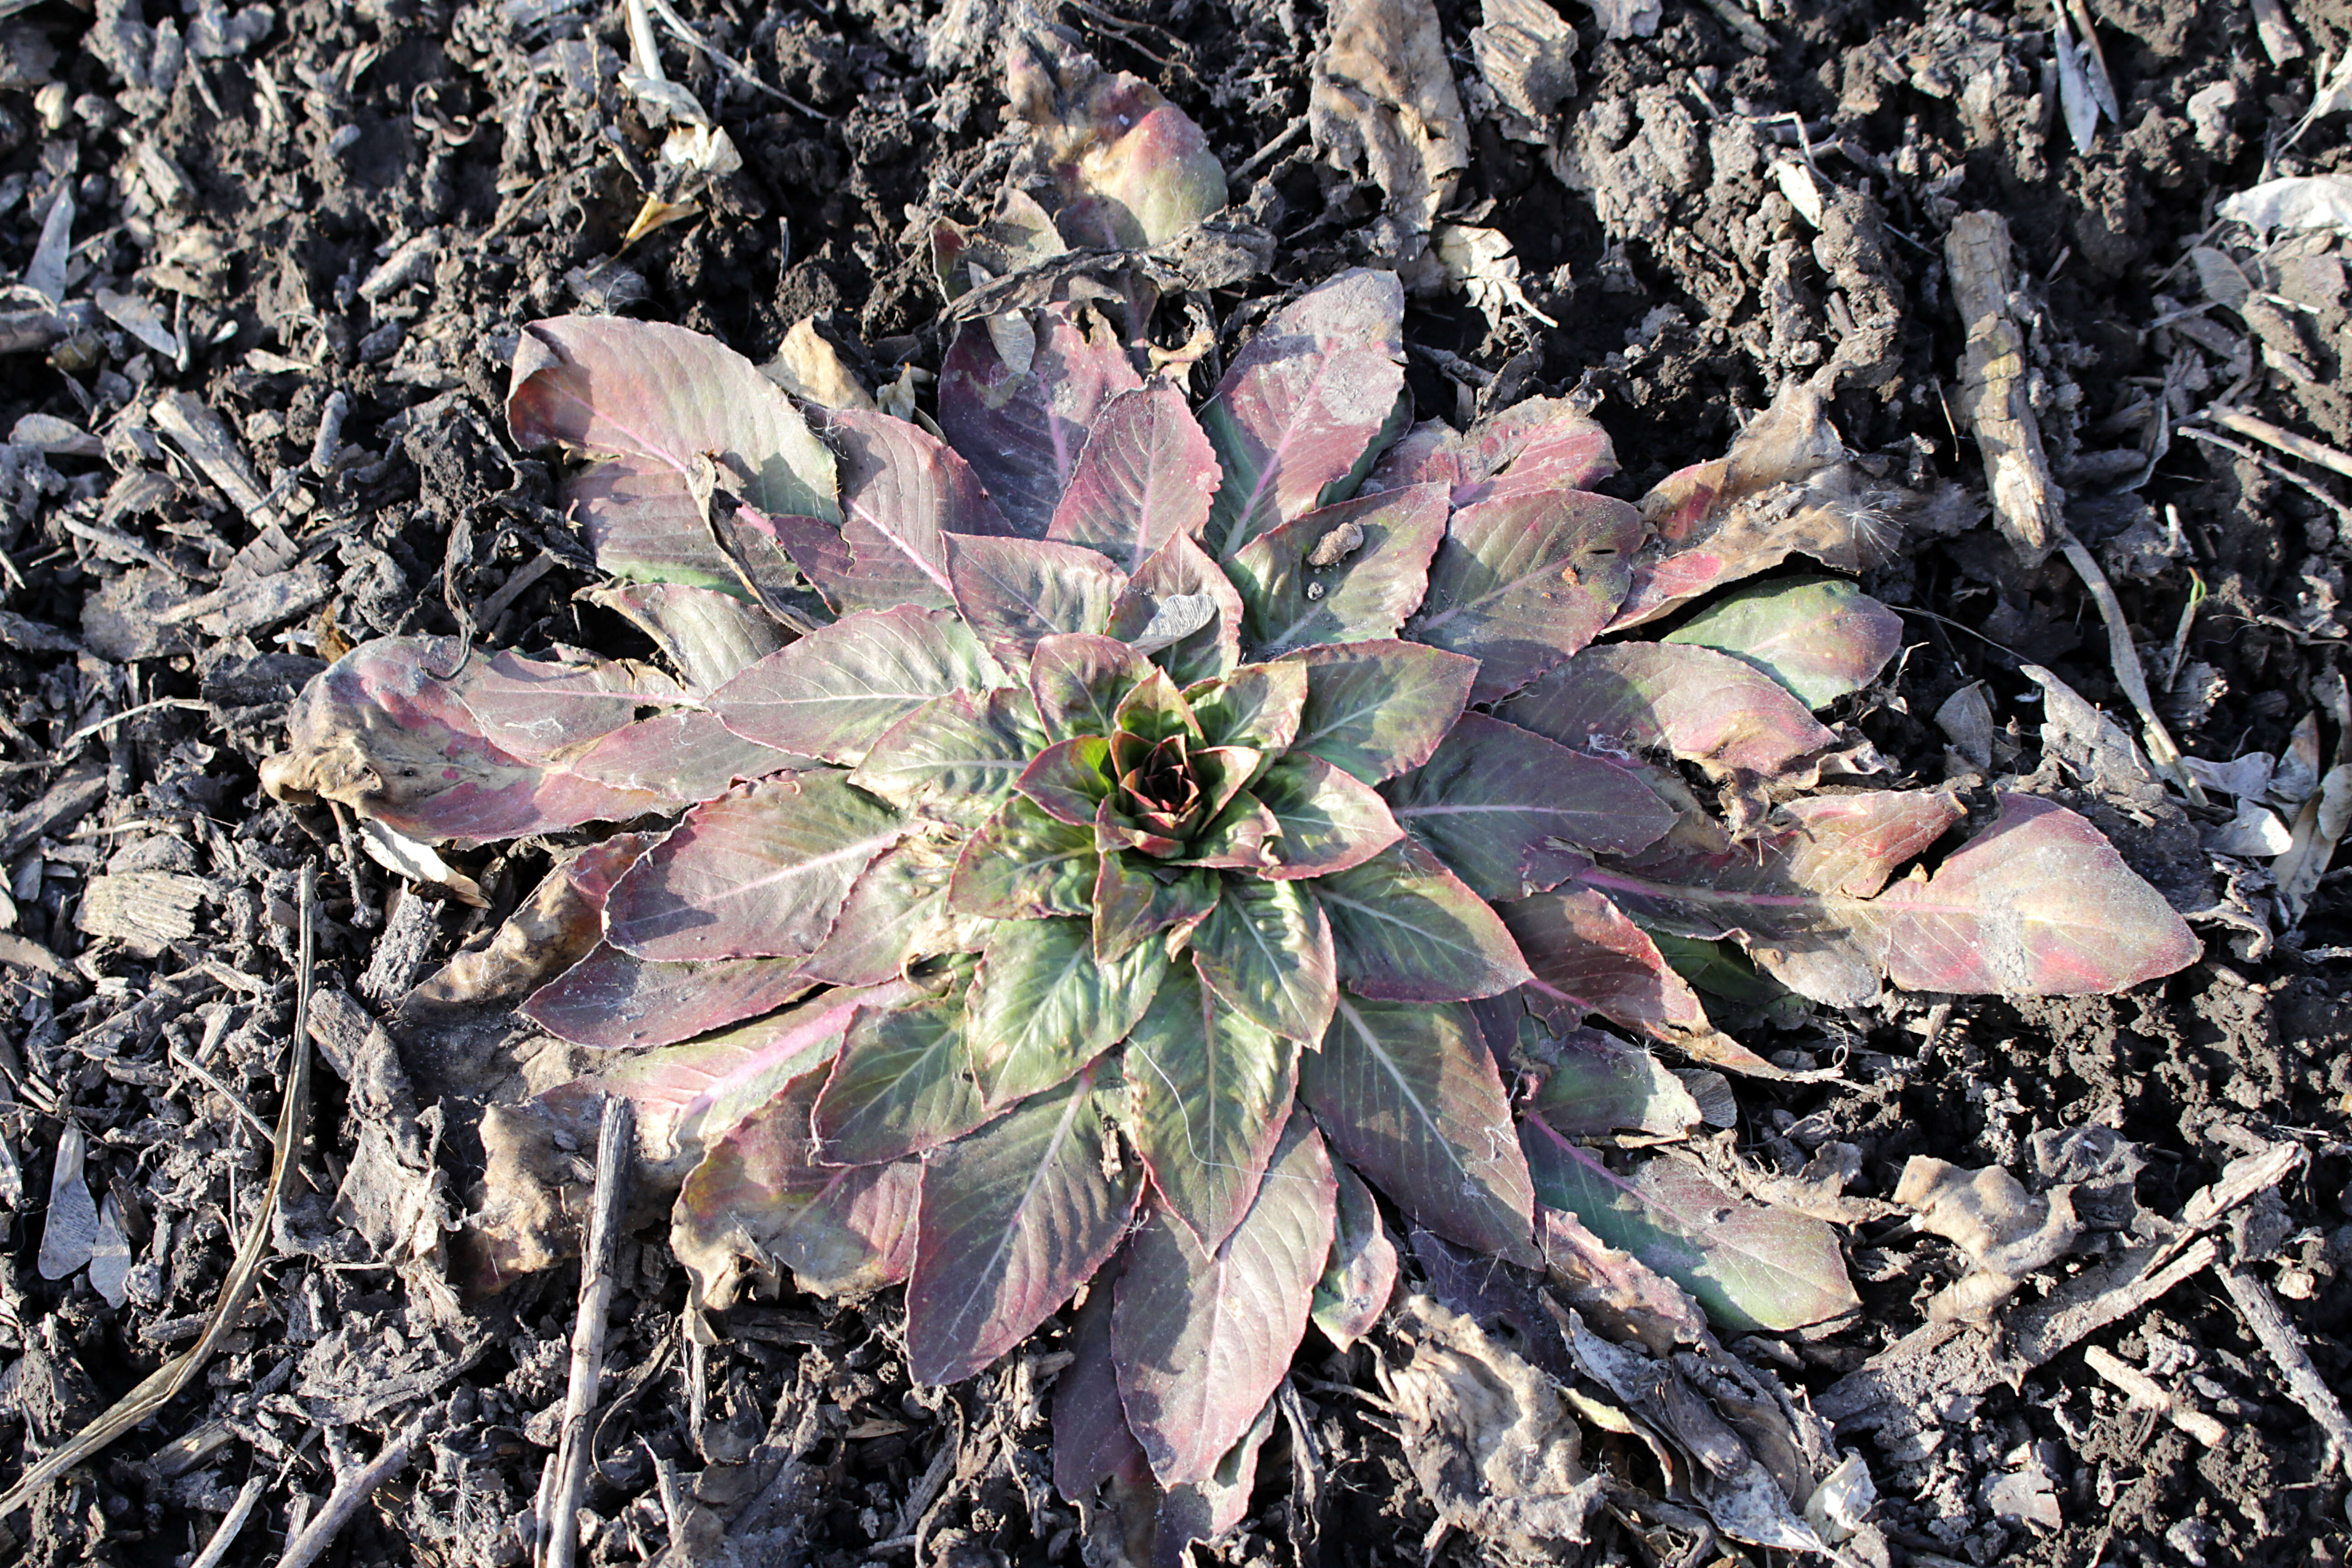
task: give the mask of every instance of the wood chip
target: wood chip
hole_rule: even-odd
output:
[[[78,927],[90,937],[116,940],[141,956],[154,957],[172,942],[186,940],[195,932],[198,910],[212,889],[203,878],[164,871],[136,871],[92,878],[75,915]]]
[[[1968,333],[1953,413],[1974,434],[1982,452],[1997,524],[2021,555],[2036,565],[2048,554],[2063,529],[2063,494],[2052,479],[2031,397],[2023,334],[2007,310],[2015,282],[2010,230],[1998,213],[1968,213],[1954,217],[1944,248],[1954,298]]]

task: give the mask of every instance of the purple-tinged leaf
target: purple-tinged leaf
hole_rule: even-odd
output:
[[[1127,584],[1126,575],[1097,552],[1073,545],[1020,539],[948,535],[945,541],[957,605],[968,624],[998,661],[1012,669],[1024,669],[1039,640],[1056,634],[1099,634],[1109,623],[1113,605]]]
[[[289,751],[265,763],[265,781],[279,798],[323,797],[341,802],[412,838],[468,845],[562,830],[597,820],[619,821],[678,806],[682,799],[666,791],[609,784],[581,777],[559,765],[527,763],[488,742],[459,695],[473,664],[446,683],[436,673],[462,662],[455,638],[383,638],[361,645],[306,687],[289,712]]]
[[[1512,1132],[1509,1101],[1469,1008],[1460,1005],[1383,1004],[1342,995],[1320,1051],[1307,1053],[1300,1064],[1298,1093],[1345,1161],[1391,1196],[1415,1221],[1447,1238],[1525,1265],[1540,1264],[1530,1237],[1533,1193]]]
[[[1502,717],[1576,750],[1621,756],[1660,748],[1702,766],[1714,779],[1750,773],[1769,779],[1837,742],[1784,687],[1757,669],[1709,648],[1648,643],[1626,643],[1593,647],[1558,666],[1505,707]]]
[[[464,669],[456,690],[486,741],[512,757],[537,763],[578,749],[630,724],[643,708],[673,708],[690,701],[688,693],[668,675],[640,662],[599,660],[580,664],[526,659],[504,651]]]
[[[1539,1199],[1549,1207],[1572,1215],[1601,1242],[1627,1252],[1692,1293],[1717,1329],[1728,1332],[1784,1332],[1840,1318],[1860,1310],[1834,1232],[1827,1224],[1790,1211],[1757,1205],[1716,1185],[1693,1163],[1668,1155],[1641,1161],[1630,1175],[1621,1175],[1548,1126],[1539,1115],[1530,1115],[1521,1123],[1521,1140]]]
[[[950,949],[948,934],[955,921],[945,910],[946,887],[952,865],[940,846],[919,839],[903,842],[881,854],[856,881],[823,942],[801,964],[808,977],[841,985],[877,984],[900,976],[914,961]]]
[[[1223,678],[1194,684],[1183,692],[1211,746],[1239,745],[1277,757],[1295,743],[1307,694],[1306,667],[1294,661],[1241,666]]]
[[[966,322],[943,360],[939,388],[938,419],[949,443],[964,457],[1014,531],[1025,538],[1043,539],[1103,407],[1117,395],[1142,385],[1114,333],[1105,327],[1082,331],[1069,306],[1055,306],[1034,311],[1034,352],[1026,366],[1007,364],[982,323]]]
[[[1818,709],[1872,682],[1901,646],[1901,617],[1842,578],[1815,577],[1778,581],[1748,588],[1708,605],[1662,641],[1706,647],[1735,658],[1771,676],[1811,708]]]
[[[927,431],[907,420],[869,411],[845,410],[828,415],[824,429],[842,453],[840,537],[851,569],[827,598],[843,613],[907,605],[936,609],[952,604],[943,533],[990,535],[1013,531],[963,458]]]
[[[892,803],[903,811],[962,826],[971,826],[1008,795],[1046,739],[1029,694],[1016,688],[1000,688],[982,693],[954,691],[917,708],[878,737],[849,777],[854,785]]]
[[[1128,1128],[1165,1209],[1187,1226],[1202,1248],[1213,1248],[1229,1235],[1248,1209],[1287,1118],[1297,1078],[1297,1043],[1275,1036],[1232,1009],[1199,981],[1191,964],[1178,960],[1126,1042],[1121,1062],[1132,1098]]]
[[[1341,274],[1296,301],[1268,321],[1234,359],[1201,418],[1223,470],[1207,531],[1212,551],[1227,559],[1250,540],[1333,499],[1361,478],[1357,466],[1391,423],[1403,384],[1400,334],[1402,289],[1393,274],[1359,270]]]
[[[735,734],[772,747],[844,764],[856,764],[881,734],[915,708],[954,690],[984,690],[1003,684],[1000,675],[970,631],[950,611],[909,607],[855,614],[801,638],[747,669],[712,696],[709,705]]]
[[[1282,830],[1276,818],[1250,795],[1239,795],[1171,858],[1171,863],[1216,869],[1247,869],[1264,876],[1275,868],[1273,843]]]
[[[682,800],[705,801],[724,794],[736,784],[820,766],[815,759],[777,750],[730,732],[714,712],[683,709],[626,724],[569,756],[567,765],[583,779],[619,790],[658,792]]]
[[[1042,204],[1009,184],[1000,189],[993,215],[979,226],[968,226],[940,218],[931,229],[932,268],[946,299],[958,300],[978,284],[1066,255],[1069,247]]]
[[[1118,706],[1126,694],[1153,672],[1150,661],[1128,644],[1111,637],[1085,634],[1058,634],[1039,639],[1030,658],[1029,679],[1039,714],[1051,738],[1058,742],[1083,736],[1107,736],[1115,729]]]
[[[1725,458],[1672,473],[1643,498],[1641,510],[1657,537],[1639,556],[1631,587],[1609,628],[1616,631],[1663,616],[1708,591],[1769,568],[1799,552],[1840,570],[1858,573],[1885,561],[1896,536],[1884,526],[1879,500],[1853,468],[1842,440],[1824,416],[1821,390],[1803,378],[1791,378],[1771,409],[1749,424]]]
[[[1551,1286],[1564,1302],[1590,1319],[1601,1334],[1619,1342],[1637,1342],[1657,1358],[1668,1358],[1680,1347],[1703,1345],[1710,1336],[1706,1317],[1689,1293],[1627,1251],[1610,1247],[1571,1214],[1539,1204],[1537,1212],[1538,1238],[1545,1256]]]
[[[585,593],[581,597],[625,616],[650,636],[678,671],[687,687],[697,694],[708,694],[751,664],[783,646],[782,629],[762,611],[729,594],[676,584],[618,582]]]
[[[1016,781],[1015,788],[1050,815],[1064,822],[1082,826],[1095,824],[1115,784],[1110,769],[1110,742],[1097,734],[1056,742],[1037,754]]]
[[[1150,1464],[1129,1429],[1118,1388],[1111,1338],[1113,1294],[1107,1280],[1097,1284],[1078,1310],[1066,1345],[1074,1358],[1055,1381],[1050,1419],[1055,1489],[1066,1502],[1093,1501],[1102,1482],[1115,1480],[1127,1489],[1150,1486]]]
[[[549,872],[498,929],[488,943],[466,947],[400,1000],[399,1011],[404,1022],[421,1023],[451,1011],[515,1003],[583,958],[598,944],[603,932],[604,905],[613,883],[662,836],[656,833],[618,834],[558,859]]]
[[[955,913],[1003,920],[1031,920],[1049,916],[1090,915],[1100,863],[1092,826],[1076,826],[1051,816],[1026,797],[1014,796],[990,816],[964,846],[948,890],[948,908]]]
[[[829,614],[818,619],[831,619],[852,606],[860,607],[861,586],[852,565],[848,547],[836,524],[814,518],[764,514],[747,508],[738,508],[732,521],[737,541],[754,540],[782,554],[806,585],[814,590]]]
[[[1140,1172],[1105,1174],[1109,1141],[1095,1069],[1089,1069],[933,1153],[926,1172],[913,1274],[907,1294],[908,1363],[913,1381],[931,1386],[954,1383],[977,1372],[1024,1339],[1100,1267],[1118,1245],[1141,1190]]]
[[[748,361],[710,338],[675,326],[615,318],[566,317],[532,323],[519,342],[508,398],[508,423],[517,443],[527,449],[555,442],[593,460],[563,484],[563,501],[583,525],[601,568],[616,576],[682,583],[730,594],[742,592],[735,570],[715,543],[691,483],[706,456],[719,467],[720,485],[762,512],[836,520],[835,459],[785,395]]]
[[[1370,1188],[1346,1163],[1335,1163],[1337,1191],[1335,1235],[1331,1253],[1312,1298],[1310,1319],[1339,1349],[1345,1351],[1371,1331],[1393,1294],[1399,1273],[1399,1256]]]
[[[805,974],[798,959],[751,958],[709,963],[651,963],[601,942],[583,959],[537,993],[518,1011],[551,1035],[579,1044],[605,1049],[669,1045],[774,1009],[812,989],[815,979]]]
[[[1535,978],[1528,986],[1529,1003],[1562,1031],[1577,1026],[1590,1013],[1667,1043],[1679,1044],[1714,1032],[1698,994],[1666,963],[1651,938],[1606,899],[1587,888],[1572,887],[1503,905],[1502,914]]]
[[[1308,670],[1307,694],[1292,752],[1316,754],[1365,784],[1376,784],[1426,763],[1463,712],[1477,673],[1475,659],[1402,641],[1376,640],[1309,648],[1287,657]]]
[[[1018,158],[1008,184],[1045,193],[1052,202],[1055,225],[1071,246],[1137,248],[1166,245],[1225,205],[1225,175],[1199,126],[1148,83],[1128,73],[1105,71],[1088,56],[1044,33],[1022,32],[1012,39],[1005,68],[1005,93],[1013,114],[1030,124],[1033,139]]]
[[[1108,963],[1097,960],[1087,921],[1072,919],[1011,921],[995,927],[969,994],[966,1035],[982,1099],[992,1110],[1059,1085],[1123,1039],[1149,1006],[1170,965],[1159,949],[1143,943]]]
[[[763,784],[694,808],[669,837],[630,868],[614,889],[606,907],[607,941],[640,958],[669,962],[748,957],[805,957],[825,938],[850,889],[872,860],[904,835],[904,819],[852,788],[840,772],[822,770]]]
[[[1601,426],[1568,399],[1531,398],[1484,417],[1465,432],[1457,433],[1439,420],[1419,426],[1380,460],[1365,488],[1389,489],[1433,479],[1449,484],[1451,505],[1458,510],[1488,500],[1550,492],[1585,490],[1617,468],[1611,439]]]
[[[1156,666],[1121,700],[1114,712],[1114,730],[1128,732],[1151,743],[1181,734],[1196,746],[1205,739],[1199,721],[1171,679]]]
[[[806,1074],[716,1142],[702,1164],[687,1178],[673,1211],[670,1245],[695,1281],[695,1300],[708,1310],[730,1304],[745,1275],[772,1289],[788,1271],[802,1289],[829,1297],[861,1295],[907,1279],[916,1250],[912,1228],[923,1172],[919,1163],[847,1167],[819,1164],[809,1119],[823,1074]]]
[[[1254,654],[1265,658],[1313,645],[1390,637],[1423,601],[1433,555],[1446,533],[1443,488],[1433,485],[1367,497],[1304,513],[1255,536],[1230,557],[1227,569],[1244,604],[1244,639]]]
[[[1198,537],[1208,518],[1210,500],[1218,487],[1219,468],[1208,441],[1177,388],[1161,381],[1118,395],[1104,406],[1050,522],[1047,539],[1098,551],[1125,570],[1133,571],[1179,534]]]
[[[1586,492],[1545,490],[1485,500],[1455,513],[1428,571],[1427,597],[1410,631],[1414,639],[1477,658],[1482,662],[1472,700],[1486,703],[1509,694],[1585,646],[1606,626],[1630,579],[1632,556],[1643,533],[1640,515],[1624,502]]]
[[[1098,807],[1095,824],[1097,847],[1104,854],[1133,849],[1160,859],[1177,854],[1183,846],[1177,839],[1137,823],[1121,812],[1116,799],[1108,799]]]
[[[1155,1514],[1152,1568],[1192,1568],[1192,1543],[1217,1542],[1245,1521],[1258,1476],[1260,1453],[1276,1424],[1279,1399],[1272,1396],[1207,1478],[1166,1488]]]
[[[2034,994],[2083,994],[2113,992],[2177,970],[2196,958],[2202,947],[2157,891],[2128,870],[2105,839],[2073,812],[2024,795],[2001,795],[2000,818],[1948,858],[1932,878],[1904,879],[1871,899],[1888,870],[1931,842],[1957,814],[1946,796],[1879,792],[1800,800],[1782,809],[1786,825],[1729,857],[1689,854],[1582,873],[1580,879],[1637,916],[1689,937],[1735,936],[1763,968],[1799,994],[1834,1005],[1855,1005],[1875,995],[1879,973],[1906,989]]]
[[[1264,874],[1278,879],[1321,877],[1364,862],[1398,841],[1404,832],[1378,792],[1320,757],[1303,753],[1277,760],[1254,785],[1251,792],[1273,816],[1281,830],[1272,846],[1277,866]]]
[[[932,1149],[969,1131],[987,1119],[972,1079],[969,1049],[963,1035],[964,998],[961,990],[893,1009],[862,1008],[850,1026],[812,1114],[817,1158],[830,1164],[881,1164]]]
[[[1645,848],[1674,826],[1676,815],[1633,773],[1503,721],[1475,713],[1465,715],[1424,765],[1382,787],[1394,820],[1417,836],[1482,897],[1504,900],[1550,889],[1585,862],[1569,846],[1622,855]]]
[[[1330,921],[1340,980],[1359,995],[1384,1000],[1433,1002],[1465,1000],[1499,994],[1527,981],[1530,974],[1502,921],[1489,905],[1409,837],[1364,863],[1307,883]]]
[[[1628,1047],[1598,1031],[1580,1027],[1557,1044],[1555,1064],[1531,1104],[1555,1130],[1570,1137],[1601,1136],[1622,1131],[1672,1139],[1684,1136],[1704,1120],[1698,1104],[1682,1080],[1662,1068],[1646,1049]]]
[[[1114,963],[1145,938],[1163,931],[1188,930],[1205,919],[1218,900],[1222,880],[1213,870],[1171,867],[1137,853],[1104,853],[1093,898],[1093,938],[1098,961]]]
[[[1322,1038],[1336,1002],[1337,982],[1331,926],[1317,901],[1303,891],[1303,884],[1246,877],[1226,877],[1216,907],[1193,932],[1193,958],[1202,980],[1225,1004],[1274,1034],[1308,1045]]]
[[[862,1005],[893,1007],[914,994],[910,987],[895,984],[869,990],[831,992],[716,1036],[615,1059],[602,1071],[556,1086],[530,1101],[565,1129],[593,1136],[599,1102],[609,1094],[628,1098],[637,1110],[636,1167],[649,1189],[665,1187],[683,1178],[702,1158],[708,1145],[796,1080],[809,1079],[831,1060],[854,1015]]]
[[[1138,568],[1113,609],[1108,629],[1111,636],[1139,647],[1159,643],[1161,636],[1175,639],[1152,648],[1150,657],[1182,685],[1226,673],[1239,662],[1239,641],[1243,615],[1241,597],[1225,574],[1190,536],[1178,536]]]
[[[1286,1373],[1305,1329],[1312,1291],[1330,1250],[1337,1195],[1331,1162],[1309,1118],[1296,1112],[1280,1140],[1251,1209],[1218,1248],[1204,1250],[1174,1215],[1157,1211],[1132,1240],[1116,1289],[1113,1337],[1120,1393],[1132,1428],[1161,1484],[1174,1486],[1206,1479],[1256,1417]]]

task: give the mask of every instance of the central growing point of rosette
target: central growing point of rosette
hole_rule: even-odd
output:
[[[1118,703],[1101,772],[1107,786],[1095,824],[1105,848],[1129,847],[1154,858],[1243,866],[1265,860],[1264,834],[1247,834],[1234,843],[1229,811],[1266,758],[1265,751],[1244,745],[1214,743],[1186,700],[1162,674],[1140,682]]]

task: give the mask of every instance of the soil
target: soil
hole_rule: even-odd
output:
[[[519,1563],[561,1414],[579,1271],[568,1264],[460,1308],[379,1261],[383,1218],[331,1201],[355,1161],[390,1158],[458,1205],[480,1155],[427,1042],[399,1039],[417,1089],[368,1071],[369,1021],[530,889],[546,857],[528,845],[474,867],[488,908],[423,900],[257,786],[293,690],[350,642],[471,622],[490,646],[625,645],[622,623],[572,598],[594,574],[499,416],[519,325],[563,310],[619,310],[710,331],[760,361],[813,314],[871,385],[939,363],[944,319],[923,237],[932,218],[978,219],[1009,146],[993,63],[908,0],[697,1],[689,19],[770,91],[673,47],[671,74],[717,113],[744,161],[688,217],[625,245],[653,146],[618,86],[624,15],[606,0],[297,0],[143,17],[137,0],[0,0],[0,272],[25,278],[60,186],[74,202],[68,302],[115,290],[163,314],[89,309],[29,348],[0,339],[3,774],[0,1066],[0,1426],[26,1458],[55,1447],[198,1334],[263,1184],[292,1010],[296,868],[321,867],[323,969],[351,1010],[262,1286],[195,1385],[5,1523],[27,1563],[188,1563],[253,1476],[268,1483],[223,1562],[272,1562],[343,1476],[423,1415],[423,1442],[329,1548],[347,1563]],[[1437,6],[1473,132],[1457,211],[1510,239],[1531,306],[1496,325],[1456,293],[1416,298],[1406,325],[1420,415],[1447,416],[1523,394],[1580,392],[1616,440],[1622,496],[1720,451],[1782,380],[1835,365],[1834,420],[1868,470],[1924,498],[1903,550],[1864,586],[1906,612],[1913,647],[1862,726],[1922,783],[1969,772],[1933,718],[1956,691],[1986,683],[1996,764],[2086,810],[2184,910],[2260,905],[2237,925],[2207,920],[2208,961],[2126,996],[2024,1004],[1915,997],[1764,1040],[1845,1068],[1835,1083],[1740,1083],[1739,1152],[1790,1173],[1832,1141],[1860,1154],[1849,1196],[1887,1198],[1911,1155],[2033,1174],[2066,1129],[2107,1128],[2133,1151],[2122,1203],[2169,1216],[2235,1158],[2286,1143],[2306,1157],[2231,1224],[2231,1254],[2274,1293],[2327,1384],[2352,1388],[2352,867],[2331,873],[2292,932],[2271,930],[2266,863],[2210,856],[2200,839],[2229,813],[2095,791],[2040,750],[2033,664],[2126,718],[2095,605],[2062,557],[2029,565],[1984,521],[1984,468],[1949,413],[1963,343],[1942,242],[1957,214],[1999,212],[2015,238],[2032,395],[2072,524],[2113,577],[2184,749],[2213,762],[2287,749],[2346,668],[2347,480],[2176,434],[2187,415],[2223,400],[2339,450],[2352,445],[2346,232],[2319,230],[2229,253],[2255,286],[2231,308],[2210,291],[2216,200],[2276,174],[2352,172],[2342,111],[2288,136],[2352,37],[2340,3],[2290,8],[2302,55],[2282,60],[2252,6],[2091,0],[2121,117],[2082,153],[2069,137],[2047,7],[1665,0],[1654,36],[1613,38],[1577,3],[1574,83],[1539,145],[1513,138],[1474,63],[1477,5]],[[1043,1410],[1057,1330],[962,1388],[910,1388],[891,1294],[849,1308],[794,1295],[735,1310],[707,1347],[682,1337],[685,1279],[654,1229],[624,1240],[586,1512],[585,1561],[720,1563],[735,1540],[772,1562],[1069,1563],[1096,1549],[1051,1486]],[[2005,1384],[1845,1440],[1871,1466],[1890,1561],[2052,1563],[2337,1563],[2348,1550],[2343,1464],[2210,1272]],[[1326,19],[1314,0],[1071,0],[1059,16],[1106,64],[1150,79],[1204,127],[1246,217],[1276,237],[1272,271],[1207,296],[1231,339],[1284,291],[1381,257],[1381,195],[1294,137]],[[1309,1336],[1242,1530],[1202,1556],[1234,1563],[1506,1561],[1514,1546],[1437,1521],[1381,1410],[1383,1333],[1344,1355]],[[1863,1314],[1830,1335],[1744,1345],[1816,1395],[1917,1325],[1964,1263],[1953,1246],[1883,1221],[1845,1232]],[[114,1254],[58,1279],[39,1267],[68,1105]],[[174,393],[217,415],[284,520],[267,531],[151,416]],[[2224,1427],[2212,1447],[2130,1403],[2084,1359],[2094,1345],[2150,1373]],[[1811,221],[1771,166],[1805,149],[1828,201]],[[1610,1527],[1587,1561],[1651,1561],[1641,1536]],[[495,1026],[467,1048],[509,1051],[529,1031]]]

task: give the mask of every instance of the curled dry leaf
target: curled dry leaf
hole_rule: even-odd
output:
[[[1342,169],[1359,169],[1385,193],[1387,210],[1408,234],[1426,235],[1451,199],[1470,155],[1468,132],[1434,6],[1426,0],[1345,0],[1332,11],[1330,39],[1315,58],[1307,117],[1318,147]]]

